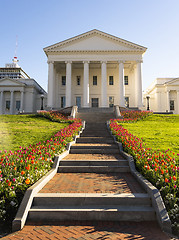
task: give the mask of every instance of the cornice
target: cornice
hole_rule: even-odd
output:
[[[51,53],[141,53],[142,55],[143,51],[137,50],[133,51],[135,50],[77,50],[65,51],[55,50],[52,50],[48,51],[48,54]]]

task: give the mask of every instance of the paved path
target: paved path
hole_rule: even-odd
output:
[[[96,239],[103,240],[122,240],[126,239],[133,240],[167,240],[171,239],[169,236],[162,232],[157,223],[157,222],[127,222],[87,221],[61,221],[51,222],[51,224],[46,223],[44,222],[27,222],[26,226],[22,230],[2,238],[4,240],[26,239],[37,240],[51,239],[70,240],[92,240]],[[123,173],[118,173],[57,173],[54,177],[40,192],[43,193],[115,193],[144,193],[144,190],[129,172]],[[120,154],[112,153],[98,153],[94,154],[89,152],[88,154],[70,154],[64,159],[65,161],[74,160],[104,160],[108,159],[117,160],[123,159]],[[83,139],[78,141],[79,142],[79,146],[84,147],[88,144],[95,147],[100,146],[109,147],[112,140],[108,139],[109,143],[105,142],[105,135],[108,135],[107,131],[103,133],[103,138],[97,132],[95,137],[91,136],[88,127],[87,129],[87,135],[83,134]],[[104,141],[100,142],[102,138]]]
[[[47,185],[39,192],[42,193],[58,193],[56,192],[65,193],[120,193],[142,193],[146,192],[143,189],[130,173],[57,173],[52,180],[51,179]]]
[[[42,223],[28,224],[20,231],[3,238],[1,239],[6,240],[18,240],[22,239],[27,240],[51,240],[55,239],[64,240],[97,240],[95,239],[102,240],[170,240],[171,238],[162,232],[156,223],[152,222],[134,223],[136,222],[101,222],[103,221],[97,222],[73,222],[67,221],[65,222],[57,222],[53,225],[43,225]]]

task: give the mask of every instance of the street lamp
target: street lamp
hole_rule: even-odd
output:
[[[149,102],[150,96],[146,96],[147,102],[147,110],[150,110],[149,106]]]
[[[44,95],[41,95],[41,110],[44,110],[43,105]]]

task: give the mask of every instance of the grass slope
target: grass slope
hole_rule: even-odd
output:
[[[129,132],[138,137],[143,139],[143,141],[148,145],[146,146],[154,149],[154,150],[158,149],[162,150],[166,150],[169,149],[176,153],[179,153],[179,115],[152,115],[142,120],[144,121],[139,121],[135,123],[122,123],[122,124]]]
[[[27,147],[32,144],[36,143],[40,141],[43,141],[49,138],[54,134],[58,132],[61,128],[63,128],[68,125],[67,123],[63,123],[53,122],[47,119],[40,117],[36,115],[1,115],[0,118],[0,150],[4,150],[4,149],[8,151],[10,150],[12,151],[16,150],[21,146],[27,146]]]

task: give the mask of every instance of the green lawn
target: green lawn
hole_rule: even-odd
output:
[[[140,138],[143,138],[143,142],[147,143],[147,147],[150,147],[156,150],[156,149],[165,150],[169,149],[176,153],[179,153],[179,115],[152,115],[141,121],[139,121],[135,123],[122,123],[123,126],[131,133],[136,136]]]
[[[69,124],[67,123],[63,123],[51,122],[50,120],[34,115],[0,115],[0,150],[12,150],[12,151],[16,150],[21,146],[27,147],[31,144],[37,143],[37,142],[46,140],[56,133],[62,128],[63,128]]]

